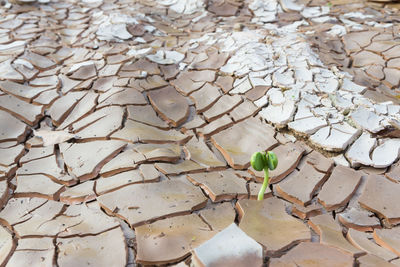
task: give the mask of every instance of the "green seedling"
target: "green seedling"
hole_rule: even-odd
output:
[[[278,163],[278,161],[277,157],[275,153],[271,151],[267,151],[269,152],[257,152],[252,155],[251,160],[250,162],[252,167],[257,171],[265,170],[264,171],[264,180],[261,188],[258,195],[258,200],[263,200],[266,188],[269,186],[269,170],[273,170],[277,167]]]

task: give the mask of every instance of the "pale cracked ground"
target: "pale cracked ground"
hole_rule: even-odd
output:
[[[400,67],[399,4],[365,2],[361,0],[304,1],[284,0],[211,1],[183,0],[135,1],[50,1],[27,5],[3,4],[0,11],[0,266],[126,266],[167,264],[183,266],[400,266],[400,162],[400,110],[399,101]],[[248,167],[252,152],[272,149],[279,156],[279,167],[272,172],[272,185],[261,202],[255,200],[263,175]]]

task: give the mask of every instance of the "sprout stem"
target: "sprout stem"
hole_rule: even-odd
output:
[[[262,200],[264,199],[264,195],[267,187],[268,187],[269,183],[269,171],[267,165],[264,169],[264,180],[261,188],[258,195],[258,200]]]

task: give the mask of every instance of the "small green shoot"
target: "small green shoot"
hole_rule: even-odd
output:
[[[259,192],[258,196],[258,200],[263,200],[266,189],[269,185],[269,170],[273,170],[277,167],[278,163],[278,161],[277,157],[275,153],[271,151],[267,151],[269,152],[257,152],[252,155],[250,162],[252,167],[257,171],[265,170],[264,171],[264,179],[263,184]]]

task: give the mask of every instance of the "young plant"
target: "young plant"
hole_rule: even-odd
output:
[[[266,152],[257,152],[252,155],[251,160],[250,162],[252,167],[257,171],[265,170],[264,171],[264,180],[261,188],[258,195],[258,200],[263,200],[266,188],[269,186],[269,170],[273,170],[277,167],[278,163],[278,161],[277,157],[275,153],[271,151]]]

